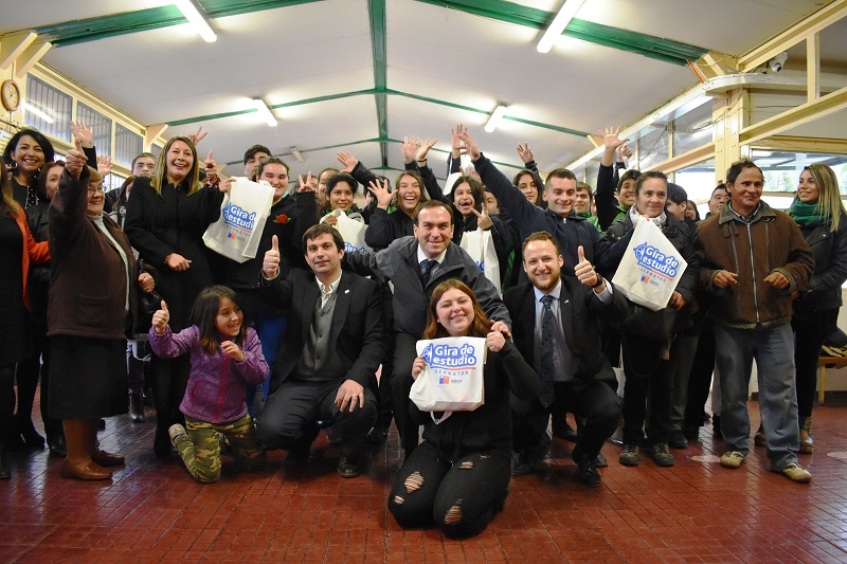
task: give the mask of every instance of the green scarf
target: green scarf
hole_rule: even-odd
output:
[[[796,198],[790,206],[789,213],[798,225],[805,227],[814,227],[826,223],[827,217],[819,213],[817,203],[811,204],[803,202]]]

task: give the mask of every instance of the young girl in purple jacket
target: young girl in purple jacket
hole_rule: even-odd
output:
[[[259,338],[254,330],[244,325],[243,314],[235,292],[226,286],[211,286],[200,293],[191,312],[191,326],[174,335],[168,325],[169,315],[166,302],[153,316],[149,343],[157,355],[164,358],[173,358],[189,352],[191,368],[186,392],[179,409],[185,415],[186,425],[174,424],[168,429],[171,441],[194,479],[202,483],[216,482],[220,477],[221,461],[219,434],[225,436],[241,467],[247,470],[261,470],[266,462],[266,454],[256,435],[245,401],[245,382],[259,385],[267,376],[268,366],[263,355]]]

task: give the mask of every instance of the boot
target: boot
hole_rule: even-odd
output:
[[[812,454],[814,450],[811,426],[812,421],[811,417],[802,417],[800,421],[800,441],[799,452],[803,454]]]
[[[45,439],[36,430],[29,414],[19,414],[15,415],[13,427],[22,438],[25,448],[37,450],[43,450],[45,445]]]
[[[140,392],[133,392],[129,394],[129,413],[131,420],[135,423],[140,423],[145,421],[145,417],[143,400]]]
[[[97,419],[89,420],[64,420],[63,424],[68,454],[60,468],[60,473],[62,477],[81,480],[107,480],[111,478],[112,472],[93,461],[91,457],[95,450],[97,427]]]

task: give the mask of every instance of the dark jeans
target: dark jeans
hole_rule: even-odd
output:
[[[596,458],[605,440],[615,432],[621,414],[620,405],[616,393],[607,383],[595,381],[578,394],[571,383],[554,383],[554,402],[548,407],[544,407],[538,399],[527,401],[519,400],[513,396],[511,401],[513,412],[512,424],[513,430],[513,451],[518,452],[537,445],[545,438],[549,414],[571,412],[586,422],[580,431],[578,440],[571,456],[578,461],[583,457],[590,459]]]
[[[288,380],[281,384],[277,390],[270,395],[257,424],[257,433],[261,442],[268,448],[278,448],[307,454],[309,446],[316,436],[316,420],[330,421],[341,428],[341,452],[351,463],[359,463],[362,443],[375,419],[377,410],[376,398],[372,390],[365,386],[364,392],[365,404],[351,412],[347,410],[341,412],[334,402],[341,384],[339,380],[328,382],[307,382]]]
[[[715,348],[714,325],[711,318],[707,318],[701,331],[689,376],[688,385],[688,393],[683,424],[683,428],[696,429],[702,425],[705,406],[709,393],[712,377],[715,367]]]
[[[388,506],[400,526],[404,528],[417,528],[437,525],[449,537],[460,538],[473,536],[484,530],[497,511],[501,510],[508,492],[508,486],[511,476],[510,460],[501,453],[483,452],[468,454],[451,465],[448,459],[439,458],[437,450],[432,444],[425,442],[417,447],[400,469],[389,496]]]
[[[798,414],[800,418],[811,417],[817,384],[818,361],[823,343],[837,328],[838,308],[811,313],[800,317],[796,316],[792,321],[795,339],[795,360]]]
[[[414,381],[411,375],[412,365],[417,355],[415,345],[418,339],[410,334],[398,332],[395,341],[394,365],[391,386],[394,417],[399,433],[401,446],[404,450],[407,457],[417,447],[420,437],[420,426],[412,417],[410,413],[409,394]]]
[[[642,430],[647,417],[647,403],[649,395],[650,410],[647,425],[647,435],[650,442],[655,444],[668,442],[673,389],[673,362],[659,357],[663,344],[624,333],[623,341],[624,370],[626,375],[623,412],[624,419],[623,438],[624,444],[639,445],[644,437]],[[671,346],[670,355],[671,359],[676,352],[677,340]]]

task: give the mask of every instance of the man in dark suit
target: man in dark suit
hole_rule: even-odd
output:
[[[549,415],[554,412],[572,412],[585,420],[571,458],[578,464],[578,479],[589,486],[600,486],[600,476],[596,468],[596,458],[605,440],[615,431],[621,412],[615,391],[616,381],[614,372],[602,352],[599,317],[619,318],[627,314],[627,299],[595,271],[591,263],[585,259],[582,247],[577,248],[578,261],[574,269],[576,277],[561,276],[564,261],[554,236],[547,232],[536,232],[523,242],[523,267],[530,281],[508,290],[503,299],[512,317],[514,341],[520,352],[539,374],[541,389],[539,397],[529,401],[513,400],[513,475],[530,474],[549,446],[547,430]]]
[[[288,459],[292,464],[308,460],[310,446],[318,434],[317,420],[331,421],[341,429],[341,456],[337,471],[344,477],[351,478],[360,475],[360,456],[362,443],[376,416],[377,405],[372,386],[385,347],[381,297],[375,282],[351,273],[342,273],[341,264],[345,245],[340,233],[326,224],[317,224],[308,229],[303,236],[305,258],[313,272],[293,269],[284,280],[280,279],[278,238],[273,236],[272,248],[265,254],[262,266],[266,298],[290,310],[288,325],[271,381],[271,393],[257,425],[258,436],[267,447],[289,450]]]

